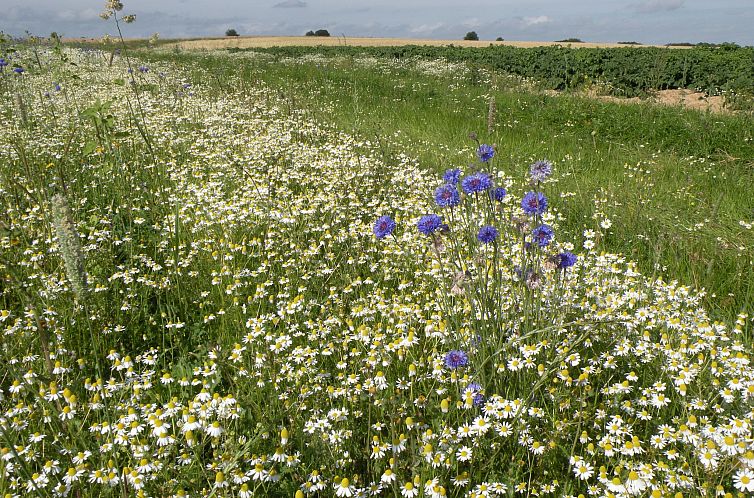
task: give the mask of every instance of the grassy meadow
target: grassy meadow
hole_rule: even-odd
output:
[[[441,173],[448,168],[462,166],[468,159],[469,133],[477,133],[481,141],[494,144],[508,174],[523,177],[526,164],[545,157],[559,165],[558,183],[563,227],[571,240],[579,239],[585,229],[597,230],[604,250],[621,253],[638,262],[644,274],[671,278],[707,291],[706,307],[719,317],[730,320],[739,312],[748,311],[754,298],[754,244],[749,227],[754,219],[754,204],[749,193],[754,177],[754,122],[749,114],[711,114],[649,104],[629,105],[601,101],[574,93],[554,96],[538,91],[535,84],[509,76],[492,74],[460,64],[413,62],[402,64],[384,60],[344,58],[318,58],[286,61],[263,56],[225,55],[221,52],[210,55],[191,53],[150,56],[155,60],[178,60],[195,69],[194,79],[207,78],[207,83],[222,92],[230,79],[240,79],[245,87],[262,83],[278,90],[282,105],[378,144],[387,161],[405,153],[416,158],[425,169]],[[495,103],[494,119],[488,127],[490,99]],[[607,218],[616,226],[603,229],[600,225]]]
[[[289,59],[265,53],[185,52],[176,49],[109,51],[60,47],[4,45],[0,73],[0,125],[0,232],[0,496],[194,496],[247,498],[253,496],[465,496],[745,496],[754,492],[754,369],[751,365],[754,264],[754,123],[746,112],[704,113],[673,107],[605,102],[576,93],[547,94],[536,83],[458,62],[308,55]]]

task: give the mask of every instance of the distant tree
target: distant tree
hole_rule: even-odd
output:
[[[583,41],[581,39],[577,38],[565,38],[567,39],[560,40],[556,40],[556,43],[583,43]]]
[[[315,36],[315,32],[311,30],[310,30],[305,33],[305,36]]]
[[[497,41],[503,41],[505,40],[501,37],[497,37],[496,40]]]
[[[239,36],[239,34],[235,29],[231,28],[231,29],[226,30],[225,35],[229,37],[235,37]]]
[[[720,44],[718,44],[718,48],[720,48],[726,50],[735,50],[741,48],[741,46],[736,43],[732,42],[724,42]]]
[[[641,45],[641,43],[634,41],[619,41],[618,44],[625,45]]]
[[[319,29],[313,34],[316,36],[329,37],[330,35],[330,33],[325,29]]]
[[[470,31],[465,35],[464,40],[470,40],[477,41],[480,39],[475,31]]]

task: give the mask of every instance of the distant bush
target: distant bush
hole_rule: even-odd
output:
[[[696,44],[695,46],[705,48],[717,48],[725,50],[734,50],[742,47],[736,43],[732,42],[726,42],[718,44],[712,43],[701,42]]]
[[[225,35],[229,37],[235,37],[239,36],[239,33],[234,29],[228,29],[227,31],[226,29]]]
[[[497,41],[503,41],[505,40],[501,37],[497,37],[496,40]]]
[[[695,46],[695,44],[687,42],[680,42],[678,43],[669,43],[665,45],[668,46],[676,46],[691,47]]]
[[[623,45],[641,45],[641,43],[634,41],[619,41],[618,44]]]
[[[568,38],[566,39],[560,40],[556,40],[556,43],[584,43],[581,39],[577,38]]]
[[[330,33],[325,29],[319,29],[314,32],[314,36],[329,37],[330,35]]]
[[[477,41],[480,39],[475,31],[470,31],[465,35],[464,40],[468,40]]]
[[[311,30],[305,33],[305,36],[315,36],[315,32]]]

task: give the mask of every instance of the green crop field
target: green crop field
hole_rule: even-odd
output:
[[[751,363],[754,290],[754,121],[746,109],[748,77],[740,62],[751,49],[713,48],[680,51],[738,75],[709,84],[736,96],[734,108],[718,114],[645,103],[606,102],[575,90],[552,94],[563,74],[514,72],[484,49],[421,48],[397,57],[388,49],[301,48],[191,52],[132,44],[121,51],[4,41],[0,53],[0,296],[0,496],[178,496],[235,497],[266,496],[460,496],[744,496],[754,490],[754,370]],[[574,60],[598,58],[611,67],[651,67],[640,51],[574,52]],[[543,48],[508,56],[552,61],[564,48]],[[662,86],[632,87],[631,95]]]
[[[251,51],[285,57],[298,57],[309,54],[319,54],[329,56],[363,56],[398,59],[415,58],[426,60],[442,59],[452,62],[467,62],[478,67],[487,67],[510,74],[537,79],[542,84],[555,89],[573,88],[588,82],[603,82],[608,84],[615,93],[628,96],[668,88],[683,88],[700,89],[708,93],[741,92],[750,96],[754,93],[754,47],[740,47],[729,44],[717,47],[696,47],[686,50],[654,47],[590,48],[575,48],[559,46],[547,46],[528,48],[505,46],[492,46],[468,50],[463,47],[398,46],[376,47],[344,46],[316,47],[282,47],[229,49],[233,52]]]

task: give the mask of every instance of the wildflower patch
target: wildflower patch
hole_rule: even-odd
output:
[[[375,144],[313,122],[286,107],[267,87],[213,94],[180,67],[133,64],[92,51],[69,51],[79,78],[53,80],[43,71],[3,72],[2,93],[20,95],[27,103],[25,120],[3,112],[0,166],[0,245],[2,252],[0,419],[0,490],[14,495],[107,496],[483,496],[512,494],[566,496],[709,495],[752,491],[754,371],[744,337],[746,315],[730,326],[710,321],[695,290],[642,275],[626,257],[598,252],[595,242],[580,250],[558,233],[557,163],[499,164],[494,146],[470,142],[468,161],[439,178],[420,168],[408,153],[387,162]],[[46,63],[68,68],[56,53],[42,53]],[[17,54],[14,63],[29,62],[30,56]]]

